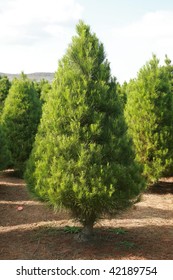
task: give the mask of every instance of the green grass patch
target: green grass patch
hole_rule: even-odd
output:
[[[114,233],[118,235],[123,235],[127,233],[128,232],[121,228],[116,228],[114,229],[109,229],[109,233],[110,232]]]
[[[118,248],[119,247],[123,247],[127,249],[131,249],[137,246],[136,245],[136,244],[132,242],[126,241],[121,241],[116,244]]]
[[[67,233],[75,234],[80,232],[81,230],[81,228],[74,226],[65,226],[64,228],[64,232]]]

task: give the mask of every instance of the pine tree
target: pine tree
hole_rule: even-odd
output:
[[[47,202],[55,207],[62,205],[66,208],[70,209],[75,217],[84,225],[83,234],[90,236],[95,222],[104,213],[116,212],[128,206],[136,197],[140,192],[144,185],[139,168],[134,161],[134,154],[131,144],[131,140],[126,136],[127,129],[123,115],[123,111],[116,92],[117,85],[115,79],[111,78],[109,62],[106,59],[103,44],[99,42],[95,34],[91,34],[90,27],[81,22],[77,26],[77,36],[73,37],[71,46],[70,44],[65,55],[59,63],[59,67],[54,80],[53,87],[46,102],[43,107],[43,113],[35,143],[27,168],[25,176],[29,190],[42,200]]]
[[[5,100],[8,94],[9,90],[11,86],[11,82],[9,80],[7,76],[3,76],[2,78],[0,75],[0,115],[1,115],[3,108]]]
[[[173,105],[172,74],[170,62],[167,58],[165,66],[159,66],[159,61],[154,54],[153,58],[139,71],[137,79],[131,81],[128,87],[127,102],[125,112],[126,118],[129,128],[129,132],[133,139],[136,151],[137,159],[144,167],[144,174],[148,180],[149,183],[154,183],[162,176],[167,176],[172,175],[173,171]]]
[[[39,99],[35,90],[33,83],[27,79],[26,75],[23,74],[20,79],[15,79],[13,82],[8,95],[5,101],[4,110],[3,108],[2,118],[1,122],[4,129],[7,143],[7,147],[10,153],[11,157],[11,163],[14,168],[18,170],[21,175],[22,175],[25,169],[26,162],[28,159],[31,151],[40,117],[41,112],[40,103]]]

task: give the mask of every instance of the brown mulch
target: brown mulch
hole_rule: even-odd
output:
[[[142,197],[141,201],[137,203],[129,210],[120,214],[116,218],[108,219],[101,219],[95,226],[95,235],[91,243],[81,242],[76,238],[77,234],[64,231],[67,226],[78,227],[80,231],[80,224],[76,223],[70,216],[68,212],[62,211],[55,213],[44,204],[34,200],[30,196],[27,192],[24,181],[15,177],[13,171],[8,170],[0,174],[0,260],[7,260],[21,259],[30,260],[35,259],[46,260],[60,259],[58,260],[93,259],[108,260],[112,259],[129,260],[140,260],[144,259],[161,260],[173,260],[173,178],[168,179],[164,178],[159,184],[152,187]]]

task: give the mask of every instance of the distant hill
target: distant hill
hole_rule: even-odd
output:
[[[26,74],[27,75],[29,79],[39,81],[42,79],[48,80],[49,82],[53,82],[52,81],[54,77],[54,73],[48,72],[38,72],[34,73]],[[16,77],[17,78],[21,75],[19,74],[15,74],[1,73],[0,71],[0,76],[4,76],[4,75],[8,77],[10,81],[14,78]]]

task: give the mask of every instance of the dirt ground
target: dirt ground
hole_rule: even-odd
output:
[[[146,259],[157,260],[173,260],[173,178],[165,179],[159,186],[155,186],[142,196],[141,201],[134,205],[129,211],[119,214],[116,218],[108,219],[101,219],[95,226],[95,238],[91,243],[79,242],[76,237],[77,233],[72,232],[72,229],[80,230],[80,225],[73,221],[68,213],[63,211],[55,213],[45,205],[32,199],[27,192],[24,181],[15,177],[12,171],[7,171],[0,174],[0,260],[12,260],[16,259],[29,260],[51,260],[55,259],[64,260],[86,259],[90,260],[94,259],[101,260],[134,260]]]

